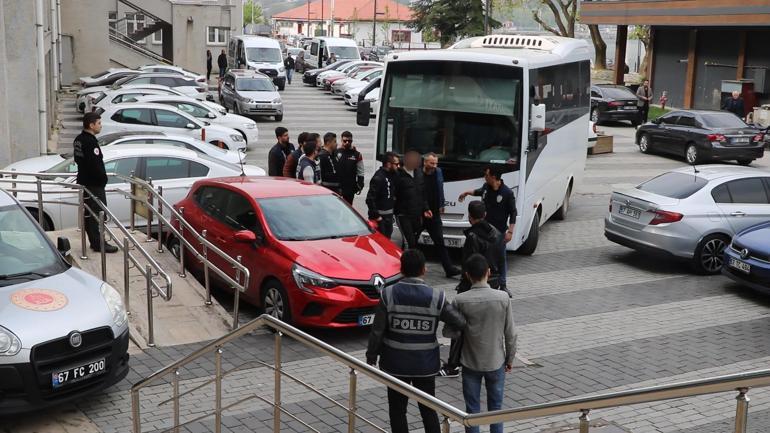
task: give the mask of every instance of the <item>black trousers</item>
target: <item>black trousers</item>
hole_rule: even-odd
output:
[[[417,240],[422,230],[422,219],[420,216],[404,215],[399,215],[397,218],[399,228],[402,234],[404,245],[405,243],[405,249],[413,248],[417,248],[418,244]]]
[[[453,267],[449,254],[444,242],[443,233],[443,224],[438,211],[433,211],[433,218],[424,218],[423,223],[424,227],[428,232],[432,240],[439,255],[444,271],[447,272]]]
[[[642,123],[646,123],[648,121],[649,105],[650,104],[644,104],[641,108],[640,113],[641,111],[641,117]]]
[[[348,191],[344,191],[340,194],[346,202],[352,206],[353,202],[355,196],[355,192]]]
[[[87,209],[84,210],[84,227],[89,240],[90,246],[93,248],[100,248],[99,224],[98,215],[101,209],[94,200],[97,199],[106,206],[107,202],[106,199],[105,186],[85,186],[91,194],[85,194],[84,203]],[[91,215],[88,209],[94,212],[95,216]]]
[[[391,213],[390,215],[381,215],[381,219],[378,223],[378,231],[382,234],[389,239],[391,239],[393,231],[394,217]]]
[[[409,429],[406,417],[408,398],[394,390],[388,387],[388,399],[390,424],[392,433],[409,433]],[[433,410],[418,403],[419,409],[424,426],[425,433],[440,433],[440,428],[439,419],[437,413]],[[435,376],[427,377],[397,377],[397,378],[417,388],[430,395],[435,396]]]

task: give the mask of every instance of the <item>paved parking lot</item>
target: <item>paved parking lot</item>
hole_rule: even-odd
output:
[[[632,142],[633,128],[619,125],[601,128],[615,136],[615,153],[589,157],[584,182],[575,192],[567,221],[547,223],[542,229],[540,246],[532,257],[509,255],[509,286],[514,293],[515,318],[518,326],[520,366],[507,376],[505,408],[566,398],[766,368],[770,357],[770,300],[737,286],[722,276],[704,277],[691,274],[687,266],[639,254],[604,240],[602,223],[611,189],[638,183],[666,169],[682,166],[684,161],[639,153]],[[58,430],[39,427],[40,414],[0,422],[0,432],[69,431],[125,432],[130,430],[130,402],[128,390],[134,382],[199,346],[151,349],[133,356],[130,376],[117,387],[60,411]],[[592,412],[592,422],[636,433],[658,432],[705,433],[728,431],[735,412],[735,394],[730,393]],[[373,173],[373,128],[355,127],[355,115],[340,102],[296,82],[284,92],[286,112],[283,124],[294,138],[302,129],[317,132],[351,130],[358,147],[367,159],[367,177]],[[283,356],[285,370],[347,403],[347,370],[299,344],[286,341]],[[345,431],[347,417],[329,403],[284,380],[283,397],[287,410],[323,432]],[[227,403],[254,393],[272,400],[272,373],[264,367],[252,364],[225,380]],[[258,400],[251,400],[226,412],[224,432],[266,432],[272,430],[272,409]],[[255,360],[272,361],[272,335],[263,333],[245,337],[225,349],[225,369]],[[143,392],[142,407],[145,431],[161,431],[169,426],[170,407],[157,405],[169,395],[169,385],[157,385]],[[376,383],[360,377],[358,399],[360,411],[379,425],[387,425],[386,390]],[[317,331],[313,334],[358,357],[363,357],[368,331]],[[565,431],[576,424],[578,414],[506,424],[506,432]],[[770,432],[770,390],[751,390],[750,432]],[[193,393],[182,401],[182,419],[191,419],[213,408],[212,385]],[[276,122],[260,122],[260,144],[248,153],[248,160],[264,167]],[[207,359],[182,372],[183,389],[189,389],[207,379],[213,370],[213,360]],[[438,379],[437,395],[462,409],[460,379]],[[428,282],[445,288],[451,298],[455,282],[444,277],[437,263],[429,273]],[[186,427],[189,432],[213,431],[210,422],[197,422]],[[284,422],[284,431],[307,432],[300,423]],[[420,432],[416,406],[409,409],[413,428]],[[257,309],[246,306],[242,313],[244,321],[257,316]],[[754,166],[770,169],[768,156]],[[363,199],[357,197],[358,209],[362,209]]]

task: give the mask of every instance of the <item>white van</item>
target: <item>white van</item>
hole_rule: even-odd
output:
[[[306,52],[305,59],[310,68],[323,67],[333,54],[336,60],[359,60],[361,59],[357,44],[354,40],[345,38],[323,37],[318,37],[310,40],[309,48]]]
[[[228,47],[228,61],[230,69],[251,69],[256,70],[272,78],[273,82],[280,90],[284,90],[286,83],[286,74],[283,62],[283,56],[279,42],[274,39],[258,36],[240,35],[231,37]]]

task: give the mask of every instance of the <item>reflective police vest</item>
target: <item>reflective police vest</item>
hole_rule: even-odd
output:
[[[313,181],[316,184],[320,183],[320,170],[315,160],[313,160],[304,155],[300,159],[297,166],[297,170],[296,175],[299,180],[304,180],[304,172],[307,167],[312,168],[314,174]]]
[[[440,368],[440,359],[439,346],[436,336],[439,319],[445,300],[443,291],[432,288],[419,279],[405,278],[395,285],[385,288],[382,293],[382,301],[387,311],[387,327],[384,335],[380,361],[381,369],[393,375],[419,377],[436,375]]]

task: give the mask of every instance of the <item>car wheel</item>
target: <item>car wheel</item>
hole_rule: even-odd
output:
[[[527,239],[519,248],[517,251],[517,253],[525,255],[532,255],[535,251],[537,247],[539,234],[539,214],[535,212],[532,222]]]
[[[179,259],[181,250],[180,246],[181,242],[176,236],[170,236],[166,242],[166,246],[171,255],[177,259]]]
[[[562,205],[556,212],[552,217],[556,220],[565,220],[569,209],[569,202],[571,194],[572,185],[569,185],[566,191]]]
[[[746,166],[750,165],[753,161],[753,159],[739,159],[737,161],[739,165]]]
[[[44,213],[43,216],[43,222],[41,226],[42,227],[44,231],[50,231],[54,230],[54,229],[53,225],[48,216]],[[28,208],[28,210],[35,221],[36,223],[38,220],[38,210],[36,209]]]
[[[285,88],[285,84],[283,85],[278,86],[278,90],[281,91],[283,91]]]
[[[705,237],[696,248],[693,259],[693,266],[696,272],[703,274],[716,274],[720,272],[724,261],[724,251],[730,242],[730,238],[721,234],[713,234]]]
[[[275,118],[275,120],[279,122],[283,120],[283,115],[276,115]]]
[[[639,139],[639,143],[638,145],[641,152],[646,154],[650,152],[650,139],[648,135],[646,134],[642,134]]]
[[[262,291],[262,306],[264,314],[267,314],[282,321],[289,323],[291,320],[291,314],[288,297],[285,290],[279,282],[275,280],[272,280],[267,282]]]
[[[595,124],[599,124],[599,115],[598,110],[597,108],[593,108],[592,110],[591,108],[590,119],[590,120],[594,122]]]
[[[688,163],[692,165],[698,164],[700,160],[698,151],[697,146],[693,143],[688,143],[686,150],[686,154],[685,156]]]

